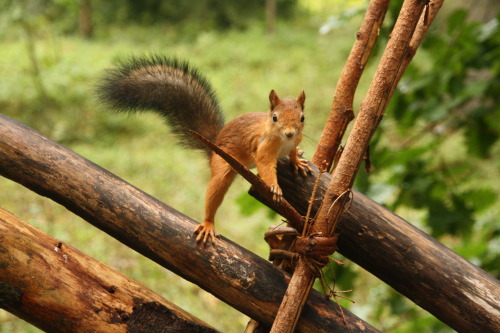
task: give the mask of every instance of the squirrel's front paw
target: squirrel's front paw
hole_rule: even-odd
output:
[[[312,172],[312,170],[308,164],[306,159],[301,158],[297,158],[297,160],[293,163],[292,164],[294,169],[294,173],[298,175],[299,171],[302,176],[306,176],[308,173]]]
[[[276,202],[280,202],[282,198],[282,192],[281,188],[277,185],[275,184],[271,184],[270,187],[270,189],[273,194],[273,201]]]
[[[197,243],[201,241],[202,244],[205,245],[207,240],[210,239],[212,244],[215,245],[215,238],[220,236],[215,232],[215,227],[213,222],[205,221],[204,222],[200,224],[195,228],[194,233],[199,235],[195,238]]]

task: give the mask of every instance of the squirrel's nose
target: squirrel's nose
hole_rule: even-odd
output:
[[[284,134],[289,138],[292,138],[294,134],[293,132],[288,132]]]

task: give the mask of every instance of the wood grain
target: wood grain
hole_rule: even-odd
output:
[[[217,332],[213,328],[153,292],[139,283],[130,279],[68,245],[64,244],[17,218],[0,207],[0,307],[46,331],[53,332],[136,332],[149,327],[154,323],[156,331]]]

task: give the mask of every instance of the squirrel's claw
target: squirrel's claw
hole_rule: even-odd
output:
[[[217,238],[220,236],[216,233],[214,223],[205,221],[197,226],[194,231],[194,233],[199,235],[195,238],[197,243],[201,242],[204,246],[209,238],[213,246],[214,244],[215,246],[215,238]]]
[[[277,185],[273,184],[270,185],[270,190],[273,194],[273,201],[276,203],[281,201],[282,197],[282,192],[281,188]]]
[[[308,164],[306,159],[300,158],[299,157],[295,163],[293,163],[294,173],[298,175],[299,171],[302,176],[307,176],[307,174],[312,172],[312,170]]]

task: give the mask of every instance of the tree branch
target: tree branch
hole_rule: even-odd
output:
[[[365,68],[373,47],[378,37],[380,28],[384,19],[388,8],[389,0],[372,0],[370,3],[354,44],[338,81],[333,100],[329,117],[321,136],[315,152],[311,160],[315,164],[319,166],[325,161],[327,171],[331,168],[335,155],[341,143],[342,138],[350,121],[354,119],[353,106],[354,95],[360,79]]]
[[[418,48],[422,42],[425,35],[430,25],[435,18],[444,1],[445,0],[431,0],[427,5],[428,16],[424,15],[421,15],[419,22],[408,47],[402,63],[398,71],[395,82],[391,89],[390,98],[394,92],[405,70],[415,55]]]

